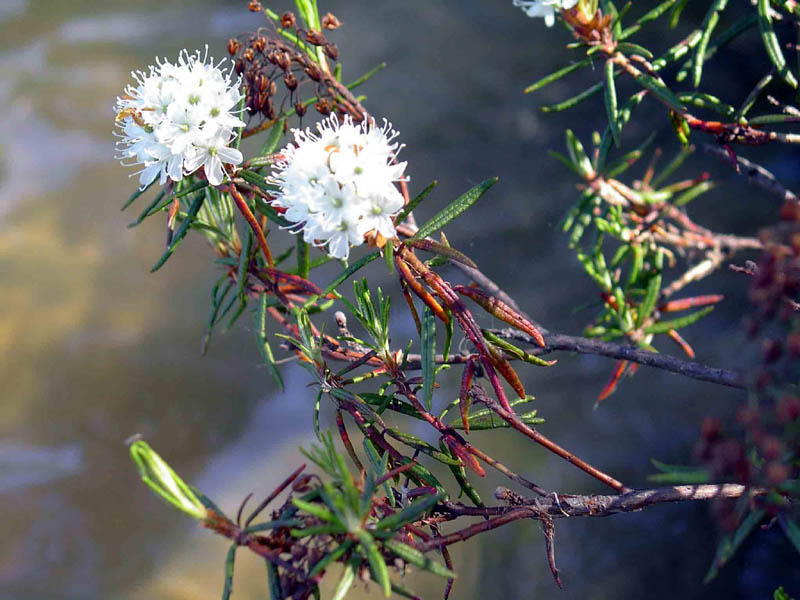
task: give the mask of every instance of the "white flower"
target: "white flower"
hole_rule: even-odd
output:
[[[231,137],[231,130],[220,130],[218,135],[208,140],[200,140],[195,143],[195,153],[184,160],[184,166],[189,172],[193,172],[202,165],[209,183],[216,186],[222,183],[224,174],[223,163],[238,164],[242,162],[243,156],[239,150],[227,146]]]
[[[386,120],[381,128],[372,120],[356,125],[348,115],[341,122],[333,115],[317,124],[315,134],[310,129],[293,131],[295,140],[278,153],[283,159],[275,164],[270,180],[281,189],[273,204],[286,210],[283,215],[291,223],[294,234],[302,232],[305,241],[326,247],[328,253],[335,258],[348,258],[350,247],[363,244],[365,234],[374,230],[389,240],[397,235],[392,218],[403,208],[404,200],[393,183],[403,181],[406,162],[394,162],[401,147],[394,139],[398,135]]]
[[[191,55],[184,49],[175,64],[159,60],[146,72],[132,73],[137,85],[127,87],[124,95],[116,100],[117,126],[122,130],[117,145],[119,159],[133,159],[130,165],[141,165],[140,184],[143,188],[159,177],[162,185],[169,179],[179,181],[202,166],[209,182],[218,186],[224,178],[224,164],[240,164],[243,158],[239,151],[228,147],[234,136],[233,130],[246,124],[237,116],[235,108],[241,100],[240,78],[233,79],[230,71],[225,72],[210,58],[198,51]]]
[[[569,9],[575,6],[579,0],[513,0],[513,5],[522,9],[528,17],[541,17],[545,19],[545,24],[549,27],[553,25],[555,21],[555,11],[560,10]]]

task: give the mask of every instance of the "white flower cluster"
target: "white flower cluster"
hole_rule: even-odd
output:
[[[240,79],[232,80],[230,72],[225,73],[211,60],[197,52],[190,55],[185,49],[180,55],[176,64],[157,60],[157,66],[150,66],[149,73],[137,72],[132,73],[138,85],[126,87],[124,95],[116,100],[117,125],[122,131],[117,146],[120,160],[133,159],[127,166],[143,165],[139,180],[143,188],[159,177],[162,185],[169,179],[178,181],[202,167],[209,182],[218,186],[224,178],[223,163],[239,164],[243,157],[239,151],[228,146],[234,136],[233,129],[245,125],[234,110],[242,98],[239,88]]]
[[[543,17],[548,28],[553,25],[555,21],[555,11],[573,8],[577,4],[579,0],[513,0],[513,5],[522,9],[528,17]]]
[[[336,258],[347,259],[350,247],[364,243],[364,235],[373,229],[389,240],[397,235],[391,218],[404,206],[404,200],[393,183],[406,180],[403,175],[406,164],[393,162],[402,146],[392,141],[398,134],[387,121],[379,128],[372,119],[355,125],[348,115],[340,122],[334,114],[316,125],[317,133],[293,129],[294,140],[279,153],[281,158],[275,165],[270,181],[280,187],[280,193],[273,201],[274,205],[286,209],[283,216],[294,224],[291,228],[295,234],[302,231],[305,241],[327,247],[327,253]]]

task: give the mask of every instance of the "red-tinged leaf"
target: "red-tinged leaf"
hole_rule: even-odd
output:
[[[685,310],[697,307],[705,306],[718,303],[724,299],[724,295],[718,294],[713,295],[706,295],[669,301],[662,304],[658,309],[662,312],[673,312]]]
[[[450,320],[447,313],[431,294],[417,280],[406,263],[397,253],[395,256],[395,263],[402,278],[413,292],[430,308],[434,315],[448,325]]]
[[[408,306],[415,324],[418,335],[421,335],[421,321],[419,315],[409,292],[408,291],[408,286],[404,279],[401,278],[401,289],[405,300]]]
[[[695,353],[693,349],[676,330],[669,330],[668,335],[671,339],[677,343],[688,357],[694,359],[695,357]]]
[[[524,387],[509,361],[504,358],[501,351],[490,343],[487,342],[487,346],[490,352],[490,358],[493,365],[502,376],[517,393],[522,400],[526,397]]]
[[[469,257],[449,246],[427,239],[410,239],[405,242],[416,248],[443,256],[466,265],[472,268],[477,268],[477,266]]]
[[[469,360],[466,365],[462,375],[459,399],[459,406],[461,418],[465,433],[469,434],[469,426],[468,413],[471,402],[470,390],[474,373],[475,364],[473,360]]]
[[[313,283],[301,277],[280,271],[276,269],[264,267],[260,271],[265,274],[273,281],[284,281],[295,286],[311,295],[322,295],[322,290]],[[282,287],[280,291],[284,291]]]
[[[545,343],[542,335],[536,327],[528,320],[498,298],[479,289],[460,285],[453,287],[458,293],[468,297],[477,303],[488,312],[499,319],[531,336],[539,346],[545,347]]]
[[[274,268],[274,260],[266,240],[264,233],[247,204],[244,198],[234,186],[231,186],[230,194],[239,210],[245,219],[255,235],[261,250],[270,268]]]
[[[485,471],[481,466],[476,457],[461,443],[449,435],[443,437],[445,443],[454,455],[458,457],[464,464],[464,465],[472,470],[481,477],[485,476]]]
[[[609,380],[600,393],[595,403],[595,408],[599,407],[599,404],[614,392],[619,381],[624,373],[626,368],[628,365],[628,361],[620,360],[616,364]]]

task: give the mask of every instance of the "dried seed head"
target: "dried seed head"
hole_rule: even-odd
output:
[[[296,24],[296,18],[293,12],[285,12],[281,17],[281,27],[285,29],[294,28]]]
[[[234,55],[238,52],[242,45],[238,39],[234,38],[230,38],[227,45],[227,50],[230,55]]]
[[[257,52],[262,53],[266,47],[267,41],[264,36],[259,36],[252,42],[251,46],[253,50]]]
[[[316,63],[310,63],[304,68],[304,72],[315,82],[319,82],[322,76],[322,72]]]
[[[314,104],[315,108],[320,114],[324,116],[328,116],[332,112],[332,108],[330,102],[325,98],[323,98]]]
[[[297,115],[302,118],[306,113],[307,109],[305,105],[301,102],[297,102],[294,107]]]
[[[297,87],[298,83],[296,78],[293,73],[289,72],[284,75],[283,80],[286,87],[288,89],[293,92]]]
[[[291,64],[291,58],[289,53],[284,51],[277,54],[277,63],[279,67],[285,71],[288,70]]]
[[[334,30],[340,27],[341,23],[338,18],[334,15],[329,12],[325,15],[324,15],[321,22],[324,29],[329,30]]]
[[[247,48],[242,55],[242,57],[247,61],[251,61],[253,60],[255,55],[253,49],[251,48]]]
[[[324,48],[326,55],[333,60],[338,60],[339,54],[338,47],[332,43],[327,43]]]
[[[259,12],[263,10],[263,8],[261,4],[258,0],[251,0],[248,6],[248,10],[251,12]]]
[[[318,30],[312,28],[307,31],[306,36],[306,40],[311,44],[315,46],[321,46],[326,45],[327,41],[323,34]]]

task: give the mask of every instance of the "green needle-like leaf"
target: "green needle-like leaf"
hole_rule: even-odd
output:
[[[496,177],[485,180],[457,198],[423,225],[419,229],[413,237],[417,239],[422,239],[429,236],[442,228],[474,204],[479,199],[483,196],[485,192],[497,182],[499,178]]]

